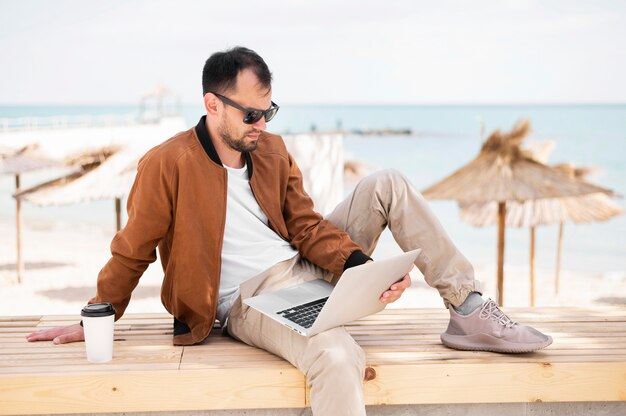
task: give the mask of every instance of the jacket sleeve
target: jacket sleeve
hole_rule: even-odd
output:
[[[111,244],[112,256],[98,274],[96,295],[88,303],[111,302],[116,309],[116,320],[122,316],[131,298],[131,294],[148,265],[156,260],[156,247],[166,234],[172,221],[174,176],[171,164],[153,149],[140,160],[135,180],[128,197],[128,220],[126,226],[116,234]]]
[[[302,175],[293,157],[289,154],[289,171],[285,202],[283,214],[291,242],[303,256],[312,262],[338,276],[347,268],[361,264],[371,259],[363,253],[361,247],[351,240],[348,234],[314,211],[313,202],[304,189]]]

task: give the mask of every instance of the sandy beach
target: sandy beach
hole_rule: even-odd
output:
[[[109,245],[114,232],[108,227],[103,226],[39,220],[25,222],[23,235],[24,247],[25,273],[21,284],[17,283],[15,269],[15,227],[8,221],[0,222],[0,233],[2,237],[0,249],[0,291],[2,298],[0,305],[0,315],[74,314],[78,317],[82,307],[95,292],[95,286],[98,272],[109,258]],[[554,293],[554,269],[536,269],[536,306],[580,306],[626,304],[626,280],[623,275],[593,274],[563,270],[561,277],[561,292],[557,297]],[[162,276],[161,266],[158,260],[147,269],[133,295],[126,313],[153,312],[165,312],[160,300],[160,288]],[[527,267],[516,268],[507,266],[505,270],[505,306],[529,306],[529,272]],[[436,291],[425,284],[420,272],[415,268],[412,274],[413,286],[401,299],[389,307],[441,307],[442,303]],[[485,297],[495,298],[495,265],[475,265],[477,278],[485,285]],[[384,257],[397,250],[390,235],[384,233],[374,256]]]

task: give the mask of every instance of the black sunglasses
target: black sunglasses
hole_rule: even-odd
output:
[[[257,122],[264,117],[266,122],[271,121],[278,111],[279,106],[272,101],[270,108],[266,110],[250,109],[244,107],[224,96],[213,92],[220,100],[226,104],[231,106],[243,112],[244,116],[243,122],[246,124],[253,124]]]

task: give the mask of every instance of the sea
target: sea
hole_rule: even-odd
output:
[[[615,203],[626,208],[625,200],[618,196],[626,194],[626,105],[348,105],[282,105],[278,114],[268,125],[268,130],[277,133],[321,132],[339,129],[349,132],[391,130],[411,130],[413,134],[365,135],[349,133],[343,138],[346,157],[360,162],[374,170],[392,168],[403,172],[418,190],[423,190],[472,160],[478,154],[483,138],[496,129],[509,130],[518,119],[529,118],[532,124],[532,133],[526,142],[552,140],[556,146],[549,159],[550,164],[567,162],[594,169],[588,181],[616,191]],[[588,224],[564,224],[562,269],[617,279],[626,279],[626,215],[620,215],[608,221]],[[458,204],[453,201],[429,201],[431,207],[456,245],[475,265],[487,267],[496,264],[497,230],[495,226],[477,228],[460,220]],[[112,201],[100,201],[61,207],[46,207],[24,206],[24,221],[58,220],[69,225],[77,222],[99,226],[113,224]],[[83,106],[5,106],[0,106],[0,118],[37,117],[64,115],[121,115],[138,113],[139,109],[133,105]],[[506,228],[506,268],[528,268],[530,233],[528,229]],[[536,264],[538,269],[553,270],[556,263],[558,225],[537,227]],[[0,221],[9,222],[14,219],[14,202],[10,195],[14,187],[14,177],[0,175]],[[202,103],[181,106],[180,110],[188,126],[194,126],[203,112]],[[390,234],[385,233],[374,256],[385,256],[398,251]],[[42,173],[23,174],[23,187],[43,180]]]

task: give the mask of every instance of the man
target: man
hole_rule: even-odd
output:
[[[111,242],[112,257],[99,274],[96,295],[89,303],[108,301],[116,307],[116,319],[120,319],[143,272],[155,258],[158,244],[164,273],[161,302],[174,317],[174,343],[179,346],[199,343],[208,336],[216,317],[230,336],[285,358],[304,373],[311,388],[312,412],[321,415],[341,415],[364,414],[362,383],[365,361],[364,353],[344,328],[335,328],[307,339],[241,303],[246,297],[313,279],[336,280],[346,268],[367,262],[383,229],[388,226],[403,250],[423,248],[416,262],[428,283],[439,291],[450,311],[451,321],[441,340],[453,348],[507,352],[528,352],[550,345],[552,338],[510,320],[492,301],[483,301],[470,264],[450,240],[420,195],[404,177],[395,171],[383,171],[362,180],[351,195],[325,219],[314,211],[312,202],[303,189],[301,174],[280,137],[265,132],[266,126],[279,109],[272,101],[271,73],[262,58],[249,49],[239,47],[210,56],[203,70],[203,90],[206,113],[195,128],[182,132],[148,152],[139,163],[136,179],[128,199],[128,223]],[[30,333],[28,341],[53,340],[56,344],[84,340],[81,324]],[[381,303],[392,303],[411,285],[408,275],[381,294]]]

